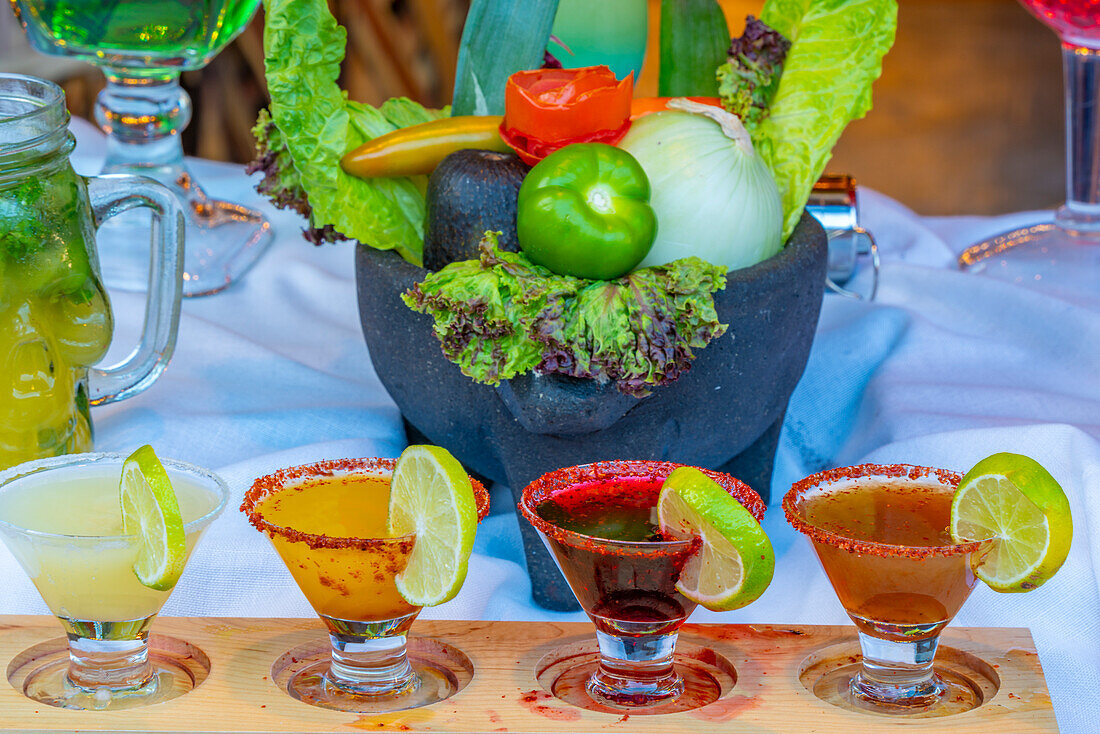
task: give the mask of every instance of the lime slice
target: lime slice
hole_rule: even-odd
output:
[[[172,589],[182,573],[186,562],[186,541],[183,523],[177,499],[167,473],[151,446],[144,445],[129,456],[123,464],[120,485],[120,500],[124,533],[138,536],[138,553],[132,567],[140,582],[147,587],[163,591]]]
[[[681,594],[713,611],[725,611],[743,607],[758,598],[770,583],[774,569],[774,553],[769,539],[751,512],[702,471],[690,467],[678,467],[665,480],[658,501],[658,517],[661,531],[676,537],[696,536],[702,539],[702,547],[685,564],[675,587]]]
[[[458,593],[464,581],[477,527],[478,514],[471,481],[458,461],[446,450],[437,446],[415,445],[407,448],[398,459],[391,480],[388,523],[389,532],[394,536],[416,534],[415,544],[406,568],[395,577],[398,590],[409,603],[418,606],[433,606],[450,600]]]
[[[1000,592],[1025,592],[1036,588],[1053,576],[1067,558],[1072,538],[1072,519],[1068,499],[1055,479],[1035,460],[1019,454],[999,453],[978,462],[962,479],[954,495],[951,512],[951,536],[956,543],[993,538],[992,547],[978,557],[974,570],[976,575],[993,589]]]

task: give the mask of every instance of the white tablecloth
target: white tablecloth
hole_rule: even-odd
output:
[[[1070,497],[1075,523],[1074,543],[1067,564],[1053,580],[1029,595],[997,595],[980,584],[954,624],[1030,627],[1037,644],[1063,732],[1095,732],[1100,718],[1100,590],[1100,273],[1081,273],[1082,283],[1095,285],[1097,297],[1071,299],[956,272],[953,254],[984,235],[1038,219],[1037,213],[995,218],[921,219],[894,201],[864,190],[863,217],[882,248],[883,267],[879,298],[871,304],[827,295],[809,365],[790,405],[778,455],[766,528],[778,553],[775,580],[761,599],[745,609],[720,615],[698,610],[692,621],[840,624],[849,622],[805,541],[785,524],[777,502],[793,480],[828,466],[871,460],[909,462],[963,470],[995,450],[1031,454],[1052,471]],[[366,455],[396,456],[405,445],[398,412],[373,372],[358,324],[351,245],[312,247],[299,237],[300,221],[292,214],[270,211],[277,242],[243,282],[214,297],[184,301],[177,350],[167,371],[147,392],[125,402],[96,409],[97,449],[124,451],[151,442],[160,454],[214,468],[227,479],[233,492],[228,508],[207,533],[164,611],[168,615],[312,616],[312,612],[264,537],[251,528],[236,507],[252,479],[273,469],[323,458]],[[480,528],[468,581],[456,600],[423,613],[424,618],[584,620],[583,615],[549,613],[532,604],[509,492],[496,488],[491,515]],[[0,548],[0,613],[48,613],[33,587],[5,549]],[[195,162],[197,177],[216,195],[259,201],[238,167]],[[144,299],[136,294],[114,293],[117,355],[127,352],[140,328]],[[87,126],[78,126],[77,168],[90,174],[98,169],[103,141]]]

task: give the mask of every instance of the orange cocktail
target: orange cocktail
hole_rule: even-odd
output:
[[[387,538],[387,510],[389,499],[389,480],[387,476],[352,474],[348,475],[313,478],[287,487],[265,497],[256,503],[255,513],[268,524],[282,527],[289,532],[270,535],[272,543],[308,601],[322,617],[341,620],[378,621],[408,617],[408,624],[420,609],[405,601],[396,588],[394,578],[406,565],[415,540],[413,536]]]
[[[241,508],[255,527],[266,533],[304,595],[328,628],[331,649],[308,654],[286,685],[290,695],[314,705],[346,711],[379,712],[406,709],[438,702],[455,691],[445,672],[408,656],[406,635],[422,607],[409,603],[399,591],[395,579],[406,569],[418,541],[415,534],[394,536],[389,530],[391,476],[397,462],[389,459],[344,459],[291,468],[257,479],[246,495]],[[481,485],[468,479],[455,462],[468,493],[472,490],[478,518],[486,516],[489,496]]]
[[[796,483],[782,501],[786,517],[795,529],[808,536],[827,576],[846,611],[857,627],[863,656],[860,668],[848,682],[848,695],[861,706],[885,713],[904,713],[944,705],[964,711],[973,692],[963,687],[952,687],[933,667],[939,636],[969,596],[977,580],[972,567],[988,546],[985,541],[954,543],[949,532],[952,502],[961,475],[945,470],[905,465],[864,465],[823,471]]]

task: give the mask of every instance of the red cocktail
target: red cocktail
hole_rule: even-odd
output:
[[[520,510],[543,537],[575,595],[596,626],[600,663],[586,686],[594,699],[617,706],[646,706],[669,700],[683,693],[683,681],[672,666],[677,632],[697,605],[675,589],[682,568],[701,546],[699,538],[676,538],[662,534],[656,519],[656,506],[663,481],[678,464],[652,461],[609,461],[563,469],[546,475],[525,488]],[[755,492],[729,475],[705,472],[758,519],[763,519],[765,505]]]
[[[862,668],[850,681],[851,698],[883,712],[905,712],[938,704],[947,695],[947,687],[932,668],[940,633],[960,609],[977,581],[971,567],[986,544],[982,541],[955,545],[949,533],[952,500],[961,476],[953,472],[905,465],[884,466],[866,465],[820,472],[795,484],[782,502],[788,521],[809,538],[845,610],[857,625],[863,655]]]

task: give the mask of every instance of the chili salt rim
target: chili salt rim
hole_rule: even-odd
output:
[[[382,550],[392,546],[396,549],[403,549],[415,539],[415,534],[384,538],[368,538],[338,537],[309,533],[278,525],[264,519],[256,507],[263,499],[303,480],[356,475],[390,477],[398,460],[382,458],[349,458],[328,460],[286,468],[256,479],[244,496],[240,511],[244,512],[253,526],[271,537],[278,535],[292,542],[302,542],[313,548],[372,550]],[[479,481],[470,477],[475,498],[479,522],[487,516],[489,508],[489,494]]]
[[[553,491],[589,481],[629,477],[633,478],[664,479],[675,469],[685,465],[666,461],[648,460],[610,460],[562,468],[545,474],[524,487],[521,501],[517,507],[530,524],[546,536],[573,547],[598,551],[601,546],[626,555],[649,555],[690,550],[698,544],[698,539],[663,541],[623,541],[600,538],[559,527],[542,518],[535,509],[539,503],[548,499]],[[757,493],[741,481],[727,474],[705,469],[699,470],[715,481],[754,516],[758,522],[762,521],[767,506]]]
[[[915,558],[960,555],[977,551],[988,541],[982,540],[956,544],[932,546],[915,546],[899,545],[856,539],[813,525],[799,513],[798,506],[804,495],[811,491],[839,481],[878,477],[917,480],[932,476],[942,484],[957,488],[962,477],[959,473],[942,469],[904,464],[881,465],[863,464],[854,466],[834,468],[813,474],[793,484],[782,500],[782,505],[787,522],[799,532],[818,542],[825,543],[849,552],[881,556],[900,556]]]

